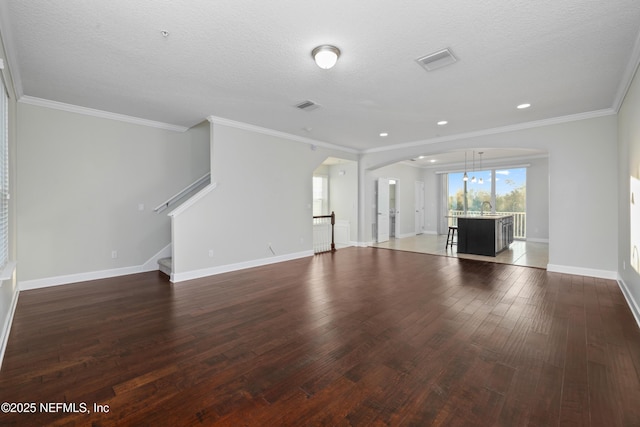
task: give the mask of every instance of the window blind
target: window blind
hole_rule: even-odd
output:
[[[4,268],[8,262],[9,252],[9,174],[8,168],[9,166],[8,137],[8,97],[4,87],[0,87],[0,118],[1,122],[0,131],[0,269]]]

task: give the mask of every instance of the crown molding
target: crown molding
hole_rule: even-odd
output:
[[[121,114],[115,113],[54,101],[24,95],[19,98],[18,102],[26,104],[61,110],[74,113],[124,122],[178,132],[184,132],[190,128],[156,121],[154,121],[140,118]]]
[[[430,144],[460,140],[505,133],[558,124],[618,114],[613,108],[606,109],[557,117],[513,125],[470,132],[410,142],[364,150],[360,153],[367,154],[396,150],[406,148],[411,148]]]
[[[279,131],[254,125],[215,116],[208,116],[207,120],[211,123],[223,125],[267,135],[303,143],[309,144],[313,147],[318,146],[350,153],[355,154],[361,153],[361,151],[356,150],[342,146],[329,143]]]
[[[627,65],[622,77],[612,108],[617,113],[620,109],[631,85],[640,63],[640,31],[637,36]]]

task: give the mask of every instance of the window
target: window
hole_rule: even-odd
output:
[[[514,237],[522,239],[526,237],[526,168],[505,168],[468,172],[467,191],[466,193],[467,214],[472,215],[490,211],[500,214],[514,215]],[[464,203],[465,199],[463,173],[447,173],[448,192],[447,203],[448,216],[458,216],[464,214]],[[454,224],[455,220],[450,219],[450,224]],[[476,181],[472,181],[475,175]],[[487,203],[491,204],[491,210]]]
[[[330,215],[328,197],[328,176],[324,175],[313,175],[313,216]]]
[[[520,212],[525,212],[526,206],[526,168],[518,168],[516,169],[501,169],[495,170],[496,192],[496,211],[513,213]]]

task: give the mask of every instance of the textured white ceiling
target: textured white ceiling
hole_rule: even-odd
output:
[[[8,32],[15,63],[10,64],[24,95],[188,127],[212,115],[356,149],[362,150],[612,108],[623,84],[640,27],[640,2],[636,0],[482,0],[370,0],[366,1],[253,0],[8,0],[3,9],[4,34]],[[449,46],[460,61],[450,66],[427,73],[414,59]],[[310,51],[319,44],[335,44],[343,53],[334,69],[322,70],[313,63]],[[322,106],[313,112],[298,111],[293,105],[309,98]],[[527,110],[516,110],[515,105],[529,101],[533,106]],[[442,118],[450,122],[445,128],[435,125]],[[171,32],[168,38],[161,36],[161,29]],[[378,136],[384,131],[390,134],[385,139]]]

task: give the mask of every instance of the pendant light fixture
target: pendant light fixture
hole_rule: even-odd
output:
[[[463,181],[468,181],[467,168],[467,153],[465,149],[465,166],[464,170]]]
[[[481,174],[482,172],[482,156],[483,152],[479,152],[480,162],[480,166],[479,168]],[[478,181],[479,184],[483,184],[483,179],[481,175]]]
[[[471,180],[472,183],[474,183],[476,182],[475,171],[475,149],[473,152],[473,174]]]

